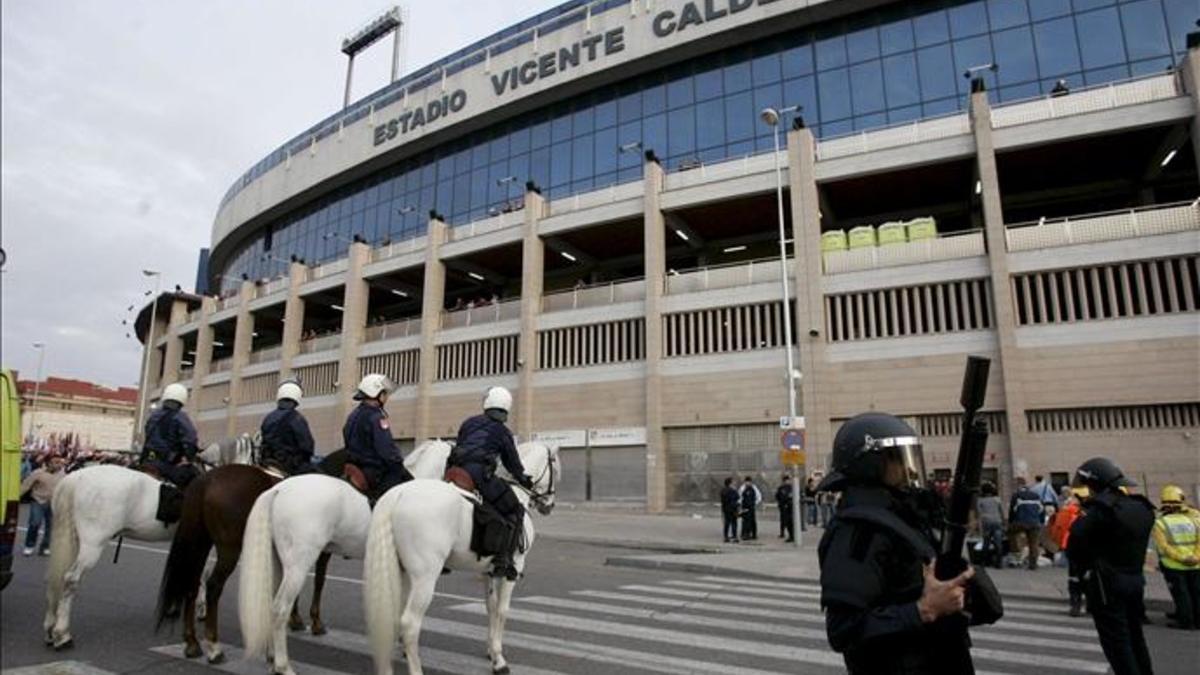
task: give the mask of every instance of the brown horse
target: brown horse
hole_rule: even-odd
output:
[[[204,617],[208,662],[216,664],[224,660],[218,637],[219,600],[225,583],[236,567],[241,552],[244,529],[255,500],[281,479],[259,467],[244,465],[226,465],[212,470],[192,481],[185,493],[181,520],[174,536],[162,578],[156,613],[157,627],[172,619],[181,606],[184,625],[185,655],[191,659],[203,653],[196,636],[195,621],[197,595],[209,553],[215,544],[217,551],[216,563],[205,585],[206,612]],[[320,600],[329,554],[325,553],[318,560],[313,602],[310,610],[313,634],[325,632],[320,618]],[[305,628],[294,604],[289,626],[295,629]]]

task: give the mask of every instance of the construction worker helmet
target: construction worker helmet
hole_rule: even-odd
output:
[[[294,380],[287,380],[278,385],[276,401],[289,400],[293,401],[299,404],[303,396],[303,390],[299,383]]]
[[[1179,486],[1173,485],[1167,485],[1162,488],[1161,495],[1161,501],[1165,504],[1172,503],[1177,504],[1181,504],[1185,502],[1185,493]]]
[[[354,395],[354,400],[377,399],[382,393],[390,393],[394,387],[392,383],[388,377],[382,374],[373,373],[364,376],[360,382]]]
[[[511,394],[505,387],[499,386],[493,386],[486,391],[482,406],[484,411],[491,410],[500,410],[506,413],[510,412],[513,400]]]
[[[171,401],[175,401],[181,406],[185,406],[188,398],[188,390],[182,383],[173,383],[166,386],[163,391],[161,398],[162,402]]]

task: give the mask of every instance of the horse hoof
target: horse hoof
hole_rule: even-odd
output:
[[[327,630],[322,623],[314,622],[311,627],[311,634],[315,636],[321,636],[326,634]]]
[[[307,627],[303,621],[297,621],[289,620],[288,625],[289,630],[294,631],[303,631]]]
[[[62,651],[67,650],[73,648],[74,644],[72,638],[69,637],[64,640],[60,642],[55,642],[53,646],[55,651]]]
[[[508,665],[505,665],[497,668],[493,668],[493,675],[509,675],[510,669]]]
[[[210,665],[218,665],[224,663],[226,660],[226,655],[222,652],[217,652],[217,653],[210,655],[207,660]]]
[[[185,657],[191,659],[196,658],[202,655],[202,649],[197,645],[189,645],[185,647],[184,654]]]

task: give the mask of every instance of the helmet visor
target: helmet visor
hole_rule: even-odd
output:
[[[884,458],[884,482],[892,487],[903,489],[920,489],[926,487],[926,472],[922,445],[916,436],[905,436],[879,439],[874,439],[874,445]]]

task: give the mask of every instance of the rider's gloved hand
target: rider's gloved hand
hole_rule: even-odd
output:
[[[533,479],[527,474],[522,474],[517,478],[517,482],[523,487],[528,490],[533,490]]]

